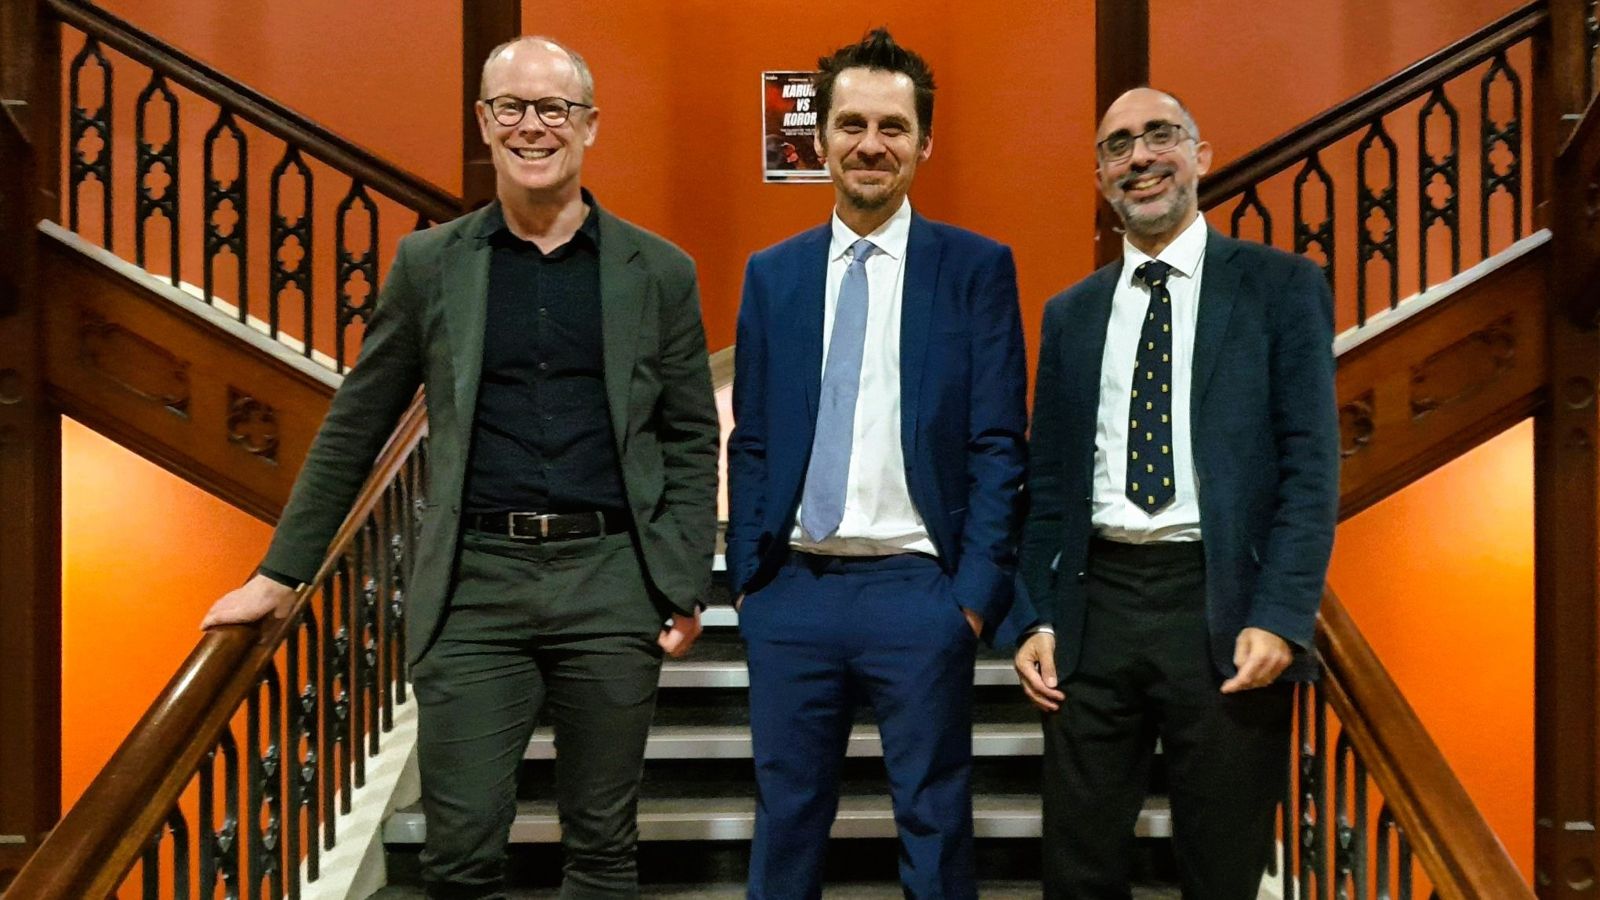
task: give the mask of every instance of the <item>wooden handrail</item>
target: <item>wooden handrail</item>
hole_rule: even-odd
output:
[[[1514,900],[1535,898],[1507,852],[1461,784],[1426,729],[1334,593],[1325,590],[1315,640],[1323,665],[1322,688],[1339,722],[1411,844],[1440,897],[1449,900]]]
[[[45,5],[55,17],[198,95],[243,118],[267,132],[437,223],[453,219],[464,210],[461,199],[360,147],[273,100],[143,32],[121,19],[82,0],[44,0]]]
[[[426,411],[420,394],[411,404],[380,454],[350,513],[340,528],[316,580],[298,592],[290,616],[249,625],[219,627],[207,633],[69,812],[28,862],[7,891],[7,900],[72,900],[113,895],[180,798],[193,775],[262,677],[306,603],[324,584],[401,467],[427,431]]]
[[[1532,34],[1549,17],[1544,1],[1535,0],[1345,101],[1312,118],[1204,178],[1198,188],[1201,209],[1213,209],[1325,147],[1411,101]]]

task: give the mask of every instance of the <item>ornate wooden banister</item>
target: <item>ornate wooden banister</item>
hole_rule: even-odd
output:
[[[62,30],[63,45],[82,44],[65,66],[67,100],[61,122],[67,157],[61,216],[67,227],[175,286],[192,285],[196,294],[341,374],[354,357],[362,326],[370,317],[385,259],[402,231],[452,219],[464,210],[463,201],[84,0],[38,0]],[[185,189],[183,134],[198,118],[203,128],[200,190]],[[133,123],[116,121],[114,95],[131,73],[138,90]],[[181,218],[202,222],[200,231],[179,229]],[[127,224],[132,221],[134,254],[126,257]],[[266,218],[265,247],[251,223]],[[333,254],[321,252],[331,229]],[[258,176],[263,163],[271,167],[265,179]]]
[[[360,581],[365,590],[394,593],[383,600],[399,602],[401,558],[393,558],[372,536],[380,529],[389,540],[403,542],[413,533],[427,425],[424,405],[419,394],[388,441],[328,553],[315,582],[298,592],[290,615],[249,626],[229,626],[208,631],[126,739],[8,889],[7,900],[67,900],[112,895],[142,854],[146,856],[219,745],[233,743],[230,733],[245,706],[252,706],[265,674],[278,672],[278,656],[303,628],[336,633],[328,617],[338,615],[336,581],[349,591]],[[361,770],[357,757],[378,736],[354,729],[342,736],[344,762],[336,774],[334,754],[319,752],[341,743],[341,736],[310,731],[311,759],[308,763],[293,744],[307,735],[289,723],[288,739],[278,746],[279,735],[267,737],[288,784],[309,764],[317,796],[332,799],[336,787],[349,794],[351,769]],[[379,685],[370,702],[384,701],[391,686],[403,698],[404,665],[398,642],[399,622],[391,619],[371,629],[369,647],[355,647],[365,628],[344,636],[348,651],[373,653],[366,670],[374,679],[384,660],[392,686]],[[270,859],[253,854],[247,865],[201,864],[200,896],[211,896],[211,878],[276,877],[278,897],[285,868],[300,866],[298,857],[280,858],[284,845],[275,839]],[[362,671],[331,672],[316,663],[345,659],[335,646],[326,646],[318,661],[307,660],[307,670],[323,673],[313,683],[312,702],[326,706],[361,688]],[[259,826],[263,809],[248,809],[227,841],[238,855],[247,829]],[[363,717],[359,702],[346,711],[352,725],[380,724],[375,706]],[[214,840],[213,822],[199,821],[191,828],[197,843]],[[297,828],[300,811],[279,796],[273,817],[292,817]],[[314,815],[305,846],[314,855],[324,830]],[[290,716],[303,698],[297,682],[283,705]],[[291,663],[276,684],[304,678]],[[245,760],[247,779],[258,769],[257,760]],[[346,605],[342,622],[354,621],[353,609]],[[352,657],[348,661],[355,671],[363,666]],[[211,846],[213,856],[228,850]]]
[[[1368,833],[1385,837],[1375,823],[1390,818],[1398,826],[1400,849],[1410,848],[1439,896],[1445,900],[1515,900],[1535,895],[1449,766],[1426,729],[1334,593],[1329,589],[1324,596],[1315,639],[1324,666],[1320,683],[1302,691],[1316,694],[1316,702],[1301,702],[1300,765],[1296,767],[1299,796],[1311,795],[1314,825],[1306,826],[1303,802],[1296,845],[1304,849],[1309,826],[1316,842],[1327,842],[1346,865],[1324,866],[1320,875],[1337,885],[1343,877],[1367,879]],[[1333,787],[1363,794],[1361,801],[1350,805],[1338,795],[1328,804],[1326,729],[1304,721],[1306,715],[1321,717],[1330,708],[1340,728],[1340,745],[1348,745],[1352,759],[1334,758],[1334,767],[1347,766]],[[1362,769],[1380,792],[1383,809],[1368,818]],[[1346,877],[1336,870],[1355,869]]]
[[[1363,328],[1372,314],[1396,307],[1499,252],[1535,229],[1525,199],[1535,193],[1534,168],[1525,158],[1523,138],[1540,111],[1532,108],[1541,51],[1536,47],[1528,64],[1515,52],[1547,40],[1548,2],[1536,0],[1331,108],[1201,179],[1200,207],[1214,212],[1213,227],[1305,254],[1321,265],[1335,292],[1338,330]],[[1412,116],[1408,106],[1424,100]]]
[[[43,0],[55,17],[224,109],[228,109],[272,135],[423,214],[437,223],[459,216],[463,205],[458,197],[360,147],[315,122],[146,33],[110,13],[82,0]]]
[[[1527,4],[1310,119],[1210,174],[1201,184],[1199,194],[1202,208],[1214,208],[1244,192],[1248,187],[1280,173],[1317,150],[1334,143],[1412,101],[1532,35],[1547,20],[1546,3],[1538,0]]]

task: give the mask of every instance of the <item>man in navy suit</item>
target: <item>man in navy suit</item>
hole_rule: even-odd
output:
[[[751,898],[818,898],[826,840],[839,803],[838,781],[856,695],[865,696],[876,714],[901,846],[900,872],[908,897],[975,898],[971,801],[971,695],[976,643],[987,624],[1000,622],[1009,607],[1024,466],[1025,366],[1012,256],[1006,246],[914,214],[906,198],[917,167],[932,154],[933,78],[925,62],[881,29],[819,61],[816,146],[836,188],[832,221],[753,255],[747,267],[738,325],[726,556],[748,651],[752,737],[759,797],[748,884]]]
[[[1096,144],[1100,190],[1125,224],[1124,256],[1051,300],[1046,307],[1034,405],[1030,505],[1022,546],[1023,578],[1044,625],[1021,646],[1015,662],[1028,697],[1045,711],[1044,869],[1047,898],[1128,898],[1134,834],[1158,737],[1167,767],[1176,855],[1184,897],[1194,900],[1254,899],[1271,849],[1275,804],[1286,788],[1293,682],[1314,677],[1313,631],[1333,539],[1338,497],[1338,448],[1330,288],[1311,261],[1210,231],[1197,208],[1197,183],[1212,157],[1188,111],[1173,96],[1143,87],[1123,95],[1105,112]]]

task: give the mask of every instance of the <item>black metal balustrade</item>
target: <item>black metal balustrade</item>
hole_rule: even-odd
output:
[[[395,707],[407,702],[403,617],[406,574],[420,521],[427,452],[420,405],[411,411],[391,452],[398,464],[378,466],[384,477],[369,483],[368,499],[349,520],[317,583],[309,587],[271,662],[254,681],[243,706],[221,731],[123,884],[136,885],[144,898],[236,897],[253,898],[299,897],[304,882],[318,880],[322,853],[338,842],[338,817],[351,811],[352,793],[367,782],[366,762],[384,748],[383,735],[393,728]]]
[[[1280,810],[1279,827],[1282,855],[1278,873],[1281,895],[1288,900],[1369,900],[1413,900],[1414,886],[1431,884],[1406,835],[1372,777],[1351,735],[1340,728],[1324,691],[1315,684],[1305,684],[1296,688],[1294,742],[1291,752],[1290,790]],[[1329,755],[1330,730],[1333,736],[1333,754]],[[1375,809],[1370,798],[1377,793]],[[1431,889],[1427,896],[1438,897]]]
[[[126,236],[118,227],[120,216],[130,215],[135,263],[177,287],[197,276],[193,290],[208,303],[230,307],[234,316],[341,373],[352,363],[379,287],[379,265],[405,231],[452,218],[462,210],[459,200],[319,128],[93,6],[74,0],[48,0],[47,4],[64,24],[63,45],[82,43],[68,66],[69,112],[65,119],[68,161],[65,219],[72,230],[117,253]],[[118,77],[140,83],[131,135],[114,130]],[[200,156],[202,190],[184,192],[185,149]],[[132,142],[133,176],[119,181],[112,164],[126,142]],[[207,124],[201,143],[193,148],[184,143],[183,124],[198,119]],[[203,224],[198,240],[184,235],[179,223],[192,217]],[[271,159],[263,191],[250,162]],[[158,268],[149,248],[160,244],[167,250]],[[198,273],[183,267],[190,252],[199,256]],[[317,221],[332,207],[332,229]],[[265,310],[251,295],[265,288]],[[253,231],[253,223],[266,219],[264,234]]]
[[[1547,18],[1542,4],[1530,4],[1408,69],[1405,73],[1324,113],[1300,128],[1202,179],[1200,202],[1231,235],[1272,243],[1286,234],[1274,226],[1274,211],[1289,205],[1292,219],[1285,246],[1318,262],[1335,290],[1338,327],[1363,327],[1379,310],[1396,308],[1408,298],[1400,286],[1415,283],[1419,294],[1508,247],[1531,230],[1531,170],[1524,162],[1528,152],[1531,80],[1522,74],[1531,68],[1534,37]],[[1474,235],[1463,234],[1462,208],[1478,207]],[[1480,135],[1477,146],[1462,145],[1463,114]],[[1464,259],[1463,244],[1476,247],[1476,256]],[[1475,176],[1464,191],[1463,172]]]

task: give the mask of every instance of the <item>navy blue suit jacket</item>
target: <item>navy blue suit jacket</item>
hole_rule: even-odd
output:
[[[1190,424],[1206,567],[1206,602],[1213,663],[1226,677],[1234,674],[1234,642],[1243,627],[1262,627],[1302,650],[1282,677],[1304,680],[1315,675],[1312,635],[1331,550],[1337,511],[1339,447],[1332,350],[1332,297],[1322,271],[1308,259],[1228,237],[1212,230],[1206,245],[1193,358]],[[1071,674],[1080,656],[1085,608],[1085,569],[1092,536],[1091,505],[1101,365],[1114,289],[1122,270],[1120,259],[1050,300],[1045,312],[1034,408],[1029,508],[1022,547],[1022,575],[1040,618],[1056,629],[1058,675]]]
[[[1009,609],[1021,513],[1020,490],[1025,468],[1025,358],[1011,250],[987,238],[912,214],[905,265],[900,338],[902,441],[909,495],[928,530],[957,602],[981,615],[989,631]],[[737,328],[733,406],[736,423],[728,443],[729,518],[726,533],[726,565],[736,594],[760,589],[787,554],[813,440],[821,378],[826,271],[832,228],[822,225],[754,254],[747,264]]]

